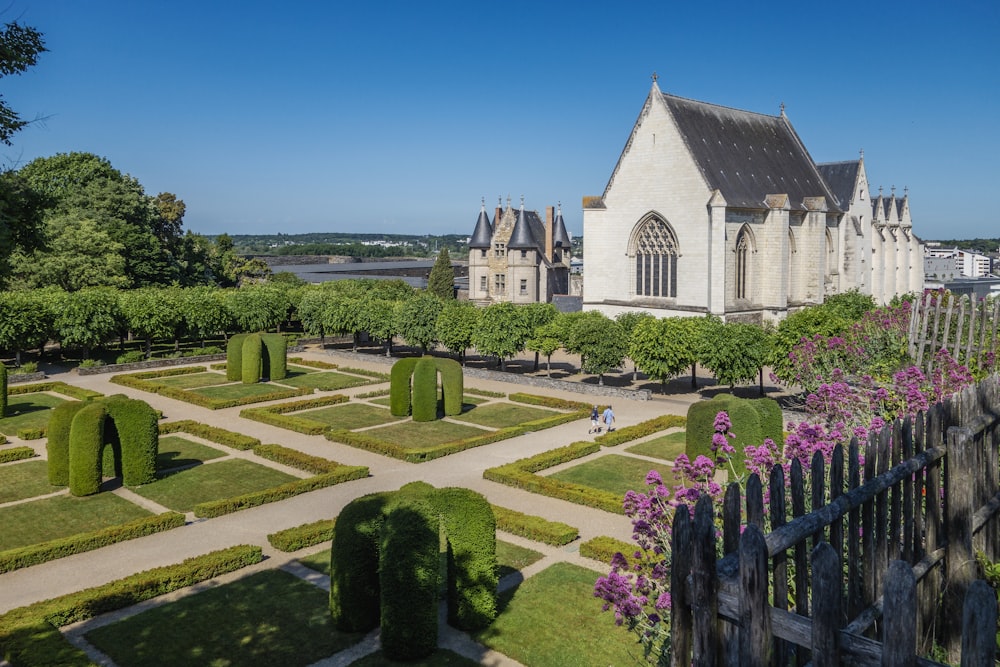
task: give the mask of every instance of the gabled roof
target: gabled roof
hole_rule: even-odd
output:
[[[657,94],[672,116],[681,135],[710,190],[720,190],[730,208],[764,208],[766,194],[788,194],[791,210],[805,210],[803,202],[806,197],[826,196],[830,212],[840,212],[837,203],[798,136],[785,115],[770,116],[701,102],[661,93],[654,82],[653,94]]]
[[[561,212],[561,208],[560,206],[554,222],[553,237],[553,247],[571,248],[571,240],[566,229]]]
[[[544,227],[541,222],[536,213],[525,211],[522,204],[512,231],[510,238],[507,243],[507,249],[540,249],[540,245],[537,239],[544,239]],[[531,223],[537,220],[537,230],[536,226]]]
[[[486,248],[490,248],[492,244],[493,229],[491,225],[485,209],[485,204],[483,204],[479,215],[473,235],[469,243],[469,247],[477,249]]]
[[[826,163],[816,165],[821,175],[838,201],[839,206],[843,209],[848,208],[854,196],[855,190],[860,169],[860,160]]]

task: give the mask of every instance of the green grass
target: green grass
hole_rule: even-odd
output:
[[[579,484],[623,495],[629,490],[644,491],[646,487],[645,482],[646,474],[656,467],[648,461],[615,454],[610,454],[549,475],[553,479]],[[671,479],[672,475],[668,466],[661,466],[660,473],[666,479]]]
[[[225,453],[217,449],[174,435],[166,435],[159,438],[158,454],[156,461],[156,470],[166,470],[179,467],[192,465],[225,456]]]
[[[30,460],[21,462],[0,466],[0,504],[42,495],[57,491],[66,487],[58,487],[50,485],[48,481],[46,461]]]
[[[315,554],[299,559],[300,563],[305,566],[329,576],[330,572],[331,550],[327,548]]]
[[[268,488],[299,479],[278,470],[242,459],[229,459],[224,461],[195,467],[172,473],[152,483],[133,489],[136,493],[170,509],[181,512],[191,511],[196,504],[228,498]]]
[[[493,403],[483,406],[478,406],[471,410],[452,418],[493,428],[503,428],[560,414],[555,411],[542,408],[532,407],[509,403]]]
[[[322,424],[350,430],[398,421],[401,417],[395,417],[387,410],[360,403],[350,403],[305,411],[292,413],[293,416]]]
[[[442,444],[480,435],[484,433],[482,429],[441,420],[436,420],[431,422],[416,422],[410,421],[377,428],[367,433],[372,436],[384,441],[393,443],[412,451],[418,452],[424,449],[429,449]]]
[[[192,374],[161,377],[150,380],[157,384],[182,389],[189,389],[226,384],[231,382],[223,373],[209,372],[204,372]]]
[[[324,391],[334,391],[373,383],[372,378],[363,378],[335,372],[311,372],[313,373],[290,376],[275,382],[285,385],[301,388],[312,388]]]
[[[211,387],[207,387],[191,390],[192,392],[211,398],[224,400],[229,399],[235,399],[252,396],[260,396],[274,393],[278,391],[291,391],[274,384],[268,383],[259,383],[249,384],[238,383]]]
[[[10,436],[16,436],[18,429],[47,427],[51,409],[68,400],[41,392],[10,396],[5,418],[0,419],[0,433]]]
[[[85,638],[121,665],[167,666],[208,665],[220,667],[234,665],[308,665],[351,646],[361,639],[361,634],[347,634],[336,631],[330,619],[328,593],[279,569],[253,575],[224,586],[207,590],[87,633]]]
[[[36,500],[7,507],[0,509],[0,524],[4,527],[0,533],[0,551],[39,543],[59,538],[122,524],[152,514],[146,510],[111,493],[105,492],[81,498],[65,495]]]
[[[602,602],[593,596],[593,585],[599,574],[594,571],[567,563],[557,563],[526,580],[518,587],[501,595],[500,604],[501,613],[491,626],[474,634],[476,640],[524,664],[533,667],[563,667],[567,665],[601,667],[645,664],[635,637],[624,628],[615,625],[613,615],[601,613]]]
[[[499,540],[496,543],[496,552],[498,568],[498,576],[502,578],[507,575],[519,571],[543,558],[543,554],[537,551],[507,542]]]
[[[626,448],[625,451],[646,456],[672,461],[676,460],[677,456],[685,451],[686,441],[686,434],[684,430],[666,435]]]
[[[286,368],[286,378],[296,377],[311,373],[319,372],[320,369],[292,364],[288,364]]]
[[[351,663],[349,667],[475,667],[482,664],[478,661],[472,660],[446,649],[438,649],[428,657],[417,661],[398,662],[386,658],[381,651],[377,651]]]

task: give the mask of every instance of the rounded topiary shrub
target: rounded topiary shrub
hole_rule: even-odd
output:
[[[243,342],[242,351],[242,372],[241,379],[244,384],[253,384],[260,381],[262,372],[262,346],[259,334],[248,334]]]
[[[330,607],[333,623],[338,630],[345,632],[366,632],[377,627],[380,619],[379,606],[380,589],[379,582],[377,540],[384,507],[392,493],[376,493],[357,498],[344,507],[338,517],[331,546]]]
[[[76,415],[87,403],[78,401],[68,401],[56,405],[51,412],[47,429],[47,470],[49,483],[55,486],[69,486],[70,432],[73,419]]]
[[[260,335],[262,346],[262,365],[268,379],[272,381],[284,379],[287,375],[287,340],[284,335],[275,333],[265,333]]]
[[[226,369],[227,379],[231,381],[238,381],[242,379],[242,365],[243,343],[248,334],[235,334],[229,338],[226,351],[227,357],[227,362]]]
[[[6,366],[0,362],[0,419],[6,415],[8,404],[8,372]]]
[[[411,378],[418,358],[404,358],[394,363],[390,371],[390,413],[394,416],[409,416],[411,409]]]
[[[439,550],[439,521],[436,511],[424,500],[403,496],[393,503],[386,514],[379,533],[379,548],[381,645],[386,657],[392,660],[405,661],[421,659],[431,654],[437,647],[438,624],[437,617]]]
[[[102,479],[102,461],[101,452],[104,441],[104,429],[107,412],[106,405],[103,401],[87,402],[74,416],[70,430],[69,447],[69,481],[70,493],[75,496],[84,496],[99,492]]]
[[[730,443],[736,450],[732,458],[733,470],[730,476],[746,473],[744,449],[747,445],[759,446],[768,436],[780,445],[783,441],[781,412],[777,402],[770,398],[746,399],[726,394],[720,394],[708,401],[703,401],[690,405],[688,412],[685,452],[692,463],[700,454],[714,460],[715,455],[712,451],[712,440],[715,416],[721,411],[727,412],[732,426]]]
[[[456,360],[439,358],[436,361],[437,368],[440,373],[444,401],[444,414],[449,416],[461,414],[464,396],[464,379],[462,367]]]
[[[156,411],[144,401],[120,397],[113,397],[105,401],[108,415],[112,419],[117,430],[120,449],[115,455],[120,456],[122,483],[127,486],[134,486],[153,482],[156,478],[156,459],[158,452],[158,417]]]
[[[437,406],[438,402],[437,387],[437,366],[434,359],[430,357],[423,357],[418,360],[414,368],[412,383],[412,416],[414,421],[419,422],[434,421],[437,417]]]

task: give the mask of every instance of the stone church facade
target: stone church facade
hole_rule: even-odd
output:
[[[798,308],[822,302],[826,296],[854,289],[873,295],[878,303],[886,303],[896,295],[923,289],[923,244],[913,233],[907,196],[870,197],[863,155],[855,161],[816,165],[784,113],[772,116],[718,106],[661,93],[655,81],[602,196],[584,198],[584,308],[611,315],[639,309],[660,316],[715,314],[727,320],[777,321]]]
[[[469,300],[481,305],[499,302],[525,303],[548,302],[557,294],[569,293],[571,240],[566,229],[560,208],[547,207],[544,220],[534,211],[526,211],[522,200],[519,210],[512,209],[509,198],[506,207],[497,206],[492,223],[483,204],[469,245]]]

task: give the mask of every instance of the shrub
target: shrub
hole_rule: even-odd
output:
[[[8,404],[8,372],[6,366],[0,362],[0,418],[6,415]]]
[[[360,399],[377,398],[375,397],[390,396],[391,390],[389,389],[381,389],[377,390],[363,393],[358,393],[354,395],[355,398]]]
[[[337,395],[323,396],[315,398],[272,406],[245,409],[240,412],[240,416],[252,420],[284,428],[297,432],[312,435],[322,434],[328,427],[324,424],[287,414],[288,413],[347,402],[349,399],[346,395]]]
[[[605,447],[611,447],[643,437],[674,427],[684,427],[687,422],[687,418],[683,416],[671,415],[665,415],[634,425],[621,428],[595,437],[594,440]]]
[[[344,482],[369,476],[369,468],[362,466],[340,466],[336,471],[298,480],[260,491],[226,499],[201,503],[193,508],[194,516],[201,518],[211,518],[258,506],[272,502],[276,502],[318,489],[335,485]]]
[[[336,519],[327,519],[310,523],[269,534],[267,538],[272,547],[284,552],[292,552],[332,540]]]
[[[497,529],[505,532],[532,540],[556,546],[562,546],[571,542],[579,536],[578,529],[560,522],[549,521],[540,517],[524,514],[514,510],[494,505],[492,509],[496,520]]]
[[[33,448],[26,446],[22,446],[20,447],[14,447],[0,451],[0,463],[7,463],[34,457],[37,456]]]
[[[769,398],[745,399],[726,394],[720,394],[709,400],[692,404],[688,411],[685,452],[692,463],[700,454],[715,462],[716,456],[712,449],[712,437],[715,432],[714,421],[719,411],[728,412],[732,427],[730,431],[735,437],[730,443],[736,451],[731,460],[736,476],[746,473],[743,450],[747,445],[760,446],[767,437],[778,443],[782,443],[782,424],[780,408],[774,400]]]
[[[241,380],[244,384],[253,384],[259,382],[262,376],[263,362],[263,349],[260,334],[247,334],[243,342],[242,353]]]
[[[441,384],[443,389],[444,415],[459,415],[462,411],[464,392],[464,379],[462,366],[456,361],[451,359],[435,358],[435,365],[441,376]]]
[[[153,408],[143,401],[134,399],[112,397],[105,400],[108,415],[113,421],[118,434],[120,452],[122,483],[127,486],[135,486],[152,482],[156,480],[156,459],[158,451],[158,417]]]
[[[331,546],[330,609],[333,622],[336,628],[343,632],[367,632],[379,624],[379,584],[377,546],[376,542],[384,506],[392,494],[384,492],[366,495],[349,502],[339,514]]]
[[[522,393],[513,393],[508,396],[509,400],[516,402],[561,410],[585,411],[589,417],[590,408],[590,404],[575,401],[571,401],[549,396],[544,396]]]
[[[49,484],[56,486],[69,486],[70,432],[73,419],[79,410],[86,406],[86,403],[73,401],[62,403],[55,406],[51,413],[48,426],[47,455],[47,468]]]
[[[310,455],[303,452],[276,444],[266,444],[254,447],[253,452],[260,457],[298,469],[315,474],[322,474],[334,472],[343,468],[342,464],[323,458]]]
[[[45,427],[27,427],[18,429],[17,433],[17,437],[23,440],[36,440],[45,437],[47,431]]]
[[[600,561],[609,565],[616,554],[621,553],[630,564],[636,561],[636,555],[641,554],[641,550],[633,543],[627,542],[606,536],[598,536],[580,544],[580,555],[589,558]]]
[[[123,353],[116,358],[116,364],[122,364],[131,363],[144,361],[146,359],[145,352],[141,350],[134,350]]]
[[[243,360],[243,344],[249,334],[235,334],[229,338],[227,345],[227,360],[226,365],[227,379],[231,381],[238,381],[242,379]]]
[[[105,366],[104,362],[98,359],[85,359],[80,362],[78,366],[80,368],[95,368]]]
[[[84,405],[73,418],[69,437],[69,481],[70,493],[76,497],[98,493],[102,479],[101,451],[104,443],[104,428],[107,412],[106,405],[102,402],[91,402]]]
[[[164,434],[179,432],[185,432],[205,439],[220,444],[239,450],[250,450],[262,444],[259,439],[217,427],[190,420],[179,420],[172,422],[167,422],[159,425],[159,433]]]
[[[297,365],[330,370],[338,368],[337,364],[332,363],[320,360],[305,359],[301,357],[290,357],[287,361]]]
[[[506,396],[506,394],[502,392],[497,392],[485,390],[470,387],[465,389],[465,393],[475,395],[486,397],[498,398],[502,398]]]
[[[283,379],[287,376],[287,339],[283,334],[269,333],[259,334],[262,346],[262,364],[268,375],[268,380],[275,381]]]
[[[8,371],[10,374],[17,375],[25,374],[26,375],[33,374],[38,372],[38,363],[34,361],[23,362],[20,366]]]
[[[421,422],[433,421],[437,419],[438,396],[437,383],[437,367],[433,359],[429,357],[422,357],[415,365],[412,378],[412,417],[414,421]]]
[[[384,381],[390,380],[390,375],[382,372],[359,368],[345,367],[340,367],[339,370],[346,373],[365,376]]]
[[[406,358],[395,362],[391,369],[390,376],[390,413],[394,416],[409,416],[411,409],[411,380],[418,358]]]

